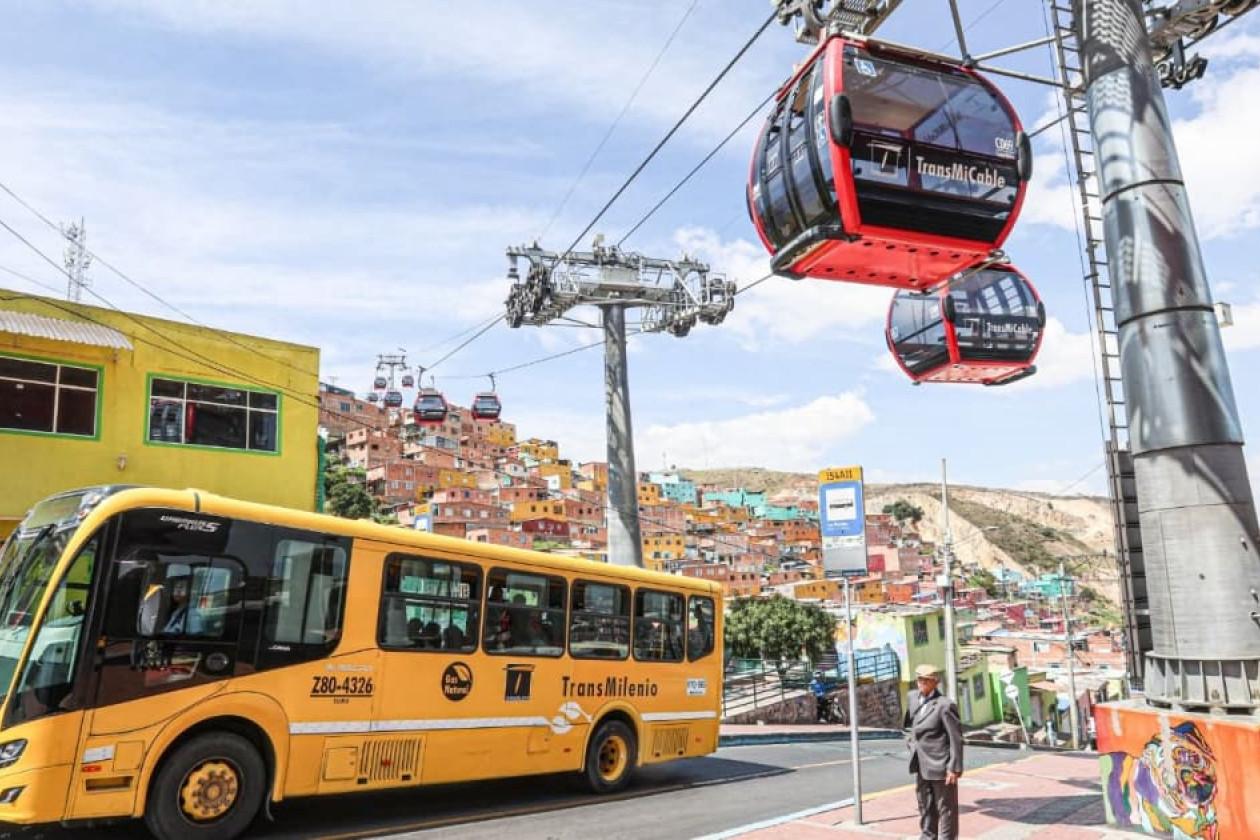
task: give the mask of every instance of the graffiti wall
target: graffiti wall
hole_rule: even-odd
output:
[[[903,665],[908,661],[907,653],[906,622],[902,616],[871,611],[862,611],[855,614],[856,634],[856,650],[879,650],[888,648],[894,651]],[[840,621],[837,625],[837,637],[838,647],[841,652],[847,651],[847,634],[844,622]]]
[[[1157,836],[1211,840],[1260,838],[1260,808],[1248,808],[1247,799],[1260,793],[1260,721],[1173,713],[1149,707],[1137,700],[1097,705],[1094,710],[1101,775],[1108,822],[1117,826],[1136,828]]]

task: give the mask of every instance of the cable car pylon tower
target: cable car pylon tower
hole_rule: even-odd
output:
[[[596,236],[592,250],[557,253],[533,245],[508,248],[510,290],[506,303],[506,320],[510,327],[559,325],[597,327],[569,315],[576,307],[589,306],[600,309],[605,351],[605,394],[608,474],[608,558],[613,564],[643,566],[637,500],[637,484],[626,352],[626,310],[639,309],[638,332],[665,332],[684,338],[697,323],[719,325],[734,306],[736,284],[710,272],[709,266],[685,255],[675,260],[648,257],[603,244],[603,236]],[[527,264],[523,277],[517,267],[521,259]]]

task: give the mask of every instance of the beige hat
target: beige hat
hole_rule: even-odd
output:
[[[931,679],[939,681],[940,674],[940,670],[937,666],[930,664],[921,664],[915,668],[915,677]]]

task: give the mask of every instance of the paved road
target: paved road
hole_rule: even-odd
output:
[[[708,757],[678,761],[642,770],[630,788],[614,798],[589,795],[569,776],[548,776],[506,781],[452,785],[388,794],[366,794],[296,801],[278,807],[275,822],[255,835],[273,840],[374,837],[477,840],[525,840],[529,838],[694,838],[841,800],[851,796],[851,768],[847,742],[727,747]],[[908,784],[905,753],[900,741],[872,741],[863,745],[863,790],[870,792]],[[1008,762],[1024,756],[1016,750],[967,748],[968,768]],[[73,837],[109,840],[137,836],[140,825],[130,824],[99,832],[74,832]],[[44,836],[60,839],[71,835],[54,832]]]

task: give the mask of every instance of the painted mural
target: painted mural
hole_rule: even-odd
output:
[[[901,616],[876,612],[863,612],[855,616],[856,632],[856,650],[877,650],[890,649],[897,654],[900,663],[907,663],[906,621]],[[840,653],[847,652],[847,635],[845,625],[842,621],[837,624],[837,646]]]
[[[1101,774],[1108,822],[1117,826],[1138,828],[1150,834],[1184,840],[1228,840],[1260,837],[1260,814],[1254,809],[1248,814],[1246,779],[1260,779],[1260,722],[1194,715],[1177,715],[1133,702],[1099,705],[1095,711]],[[1250,790],[1253,796],[1260,788]]]

